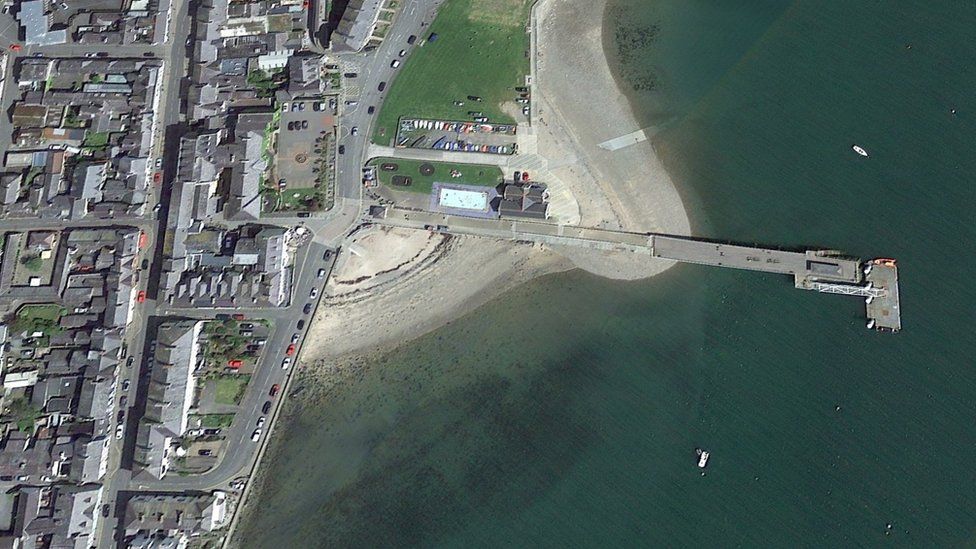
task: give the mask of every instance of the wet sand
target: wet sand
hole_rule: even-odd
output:
[[[552,248],[479,238],[373,228],[359,234],[344,251],[326,288],[301,355],[297,384],[302,390],[285,409],[284,421],[294,422],[303,405],[320,406],[340,380],[358,379],[386,351],[436,329],[532,278],[577,267],[613,279],[637,279],[656,275],[670,268],[674,262],[580,249]],[[580,225],[690,235],[690,223],[675,187],[648,140],[612,152],[598,146],[603,142],[640,129],[608,66],[603,49],[602,25],[605,0],[541,0],[535,7],[538,56],[535,86],[536,112],[532,133],[537,154],[545,159],[555,184],[570,190],[580,206]],[[254,480],[260,487],[267,462]],[[266,461],[275,462],[274,445]],[[596,105],[588,98],[602,98]]]

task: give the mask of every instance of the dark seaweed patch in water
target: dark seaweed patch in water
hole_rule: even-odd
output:
[[[654,71],[637,62],[639,57],[646,54],[649,47],[657,41],[660,29],[659,24],[648,25],[628,24],[622,24],[615,29],[614,38],[615,51],[621,66],[621,75],[628,84],[632,86],[635,91],[653,91],[658,85],[658,76]]]
[[[304,540],[314,539],[318,545],[337,547],[381,547],[427,545],[453,532],[459,526],[488,518],[515,514],[529,506],[572,468],[578,458],[596,437],[584,417],[577,417],[573,407],[581,387],[586,387],[579,368],[561,366],[550,369],[525,386],[498,375],[455,389],[416,408],[376,442],[359,477],[334,495],[318,513],[320,521],[308,520]],[[566,364],[586,363],[585,357],[575,357]]]

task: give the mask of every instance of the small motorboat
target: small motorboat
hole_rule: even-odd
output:
[[[854,144],[851,149],[861,156],[865,157],[869,156],[868,152],[863,148],[858,145]]]
[[[708,460],[710,456],[709,452],[699,448],[695,450],[698,456],[699,456],[698,465],[699,468],[704,469],[707,465]]]

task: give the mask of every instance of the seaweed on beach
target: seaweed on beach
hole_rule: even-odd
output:
[[[656,89],[658,82],[658,77],[652,69],[642,66],[641,61],[647,53],[648,48],[657,41],[660,30],[659,24],[646,25],[630,24],[622,24],[616,28],[613,40],[623,79],[636,91],[652,91]]]

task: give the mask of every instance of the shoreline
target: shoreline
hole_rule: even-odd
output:
[[[390,238],[377,237],[377,230],[363,231],[344,253],[324,291],[323,301],[312,321],[300,358],[299,385],[282,411],[285,422],[292,425],[304,404],[312,403],[345,380],[359,377],[381,357],[399,346],[453,322],[513,288],[540,277],[579,268],[610,279],[631,280],[651,277],[670,269],[675,262],[645,257],[630,257],[573,248],[552,248],[473,237],[435,235],[409,240],[403,235],[387,235],[399,240],[398,257],[378,259],[371,273],[362,264],[373,247],[377,253],[388,254]],[[610,66],[610,58],[605,50],[603,28],[606,0],[540,0],[532,7],[531,24],[538,50],[533,84],[539,110],[530,129],[555,185],[570,190],[580,205],[579,225],[690,235],[690,220],[676,188],[648,140],[609,152],[599,147],[601,142],[642,129],[632,108]],[[244,520],[253,511],[265,486],[270,466],[278,460],[278,447],[272,444],[250,483],[253,490],[239,511]],[[594,109],[581,98],[604,96],[614,98],[600,109]],[[584,91],[574,75],[591,74]],[[289,428],[284,424],[272,433],[276,440]]]

